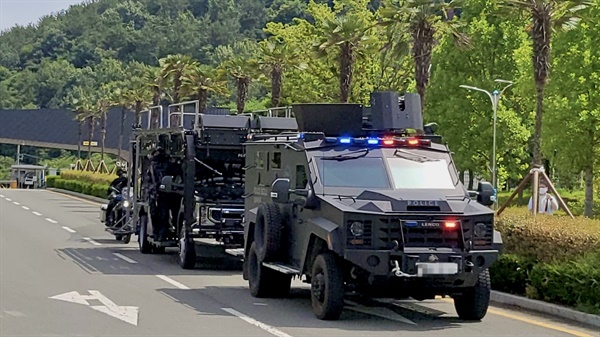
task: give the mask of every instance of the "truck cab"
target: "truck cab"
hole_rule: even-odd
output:
[[[293,107],[299,130],[296,134],[256,137],[246,143],[245,254],[244,275],[253,296],[283,296],[289,291],[292,277],[299,277],[311,285],[311,301],[316,316],[321,319],[337,319],[342,312],[345,293],[355,292],[374,297],[430,299],[438,295],[452,295],[459,317],[469,320],[479,320],[486,314],[490,293],[489,266],[497,260],[502,241],[500,235],[494,228],[494,212],[486,206],[493,205],[493,190],[489,183],[481,183],[477,192],[469,192],[460,181],[450,150],[432,130],[432,125],[422,126],[418,95],[407,94],[402,97],[394,93],[373,93],[370,109],[354,104],[306,104]]]

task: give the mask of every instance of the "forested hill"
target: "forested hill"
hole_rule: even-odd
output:
[[[170,54],[182,54],[189,55],[203,63],[211,63],[213,52],[217,46],[230,45],[237,41],[250,40],[256,41],[264,38],[263,29],[267,22],[289,23],[294,18],[309,18],[306,11],[308,0],[96,0],[73,6],[61,13],[45,17],[36,24],[25,27],[15,27],[2,33],[0,37],[0,98],[0,108],[15,107],[61,107],[67,105],[59,100],[64,93],[55,93],[68,87],[59,82],[68,80],[66,75],[87,67],[94,70],[105,60],[117,60],[123,63],[134,61],[156,66],[159,59]],[[329,0],[316,0],[315,3],[329,3]],[[44,88],[38,88],[37,83],[45,83]],[[12,78],[10,84],[5,80]],[[87,77],[86,73],[78,77]]]

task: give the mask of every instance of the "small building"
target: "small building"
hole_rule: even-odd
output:
[[[11,168],[12,171],[11,180],[16,182],[16,188],[27,188],[34,189],[41,188],[45,186],[45,173],[46,168],[45,166],[31,165],[12,165]]]

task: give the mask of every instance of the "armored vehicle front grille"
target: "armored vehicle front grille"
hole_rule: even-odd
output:
[[[463,220],[463,229],[464,237],[465,241],[471,240],[473,243],[473,247],[478,248],[488,248],[492,246],[493,242],[493,221],[489,219],[482,219],[472,218]]]
[[[460,227],[451,230],[442,228],[435,228],[411,227],[403,226],[400,219],[388,219],[384,218],[380,219],[383,224],[379,230],[379,234],[378,239],[389,248],[394,241],[397,241],[405,247],[435,247],[458,248],[462,248],[463,244],[462,236],[460,232]],[[433,220],[442,222],[445,220]]]

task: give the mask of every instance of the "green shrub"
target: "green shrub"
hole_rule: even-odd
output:
[[[95,184],[90,182],[65,179],[54,179],[52,187],[67,190],[84,194],[101,198],[107,198],[106,191],[108,190],[109,184]]]
[[[117,176],[108,174],[102,174],[91,172],[72,170],[65,170],[61,172],[61,178],[68,180],[74,180],[92,183],[95,184],[104,184],[109,185],[113,180],[117,178]]]
[[[490,269],[491,283],[493,289],[504,292],[511,293],[517,295],[525,295],[529,279],[529,275],[536,262],[531,258],[523,257],[513,254],[502,254],[497,262],[492,265]]]
[[[557,216],[539,215],[534,219],[526,210],[515,208],[509,208],[496,219],[496,229],[501,232],[504,244],[504,252],[532,258],[542,262],[564,261],[582,256],[588,252],[600,252],[600,220],[577,217],[573,219],[567,216]]]
[[[61,178],[58,176],[48,176],[44,179],[46,179],[46,186],[49,187],[55,187],[54,185],[56,180]]]
[[[592,253],[572,261],[557,263],[544,263],[534,266],[530,275],[530,284],[532,289],[528,292],[529,296],[546,301],[576,307],[596,314],[600,314],[600,253]]]

